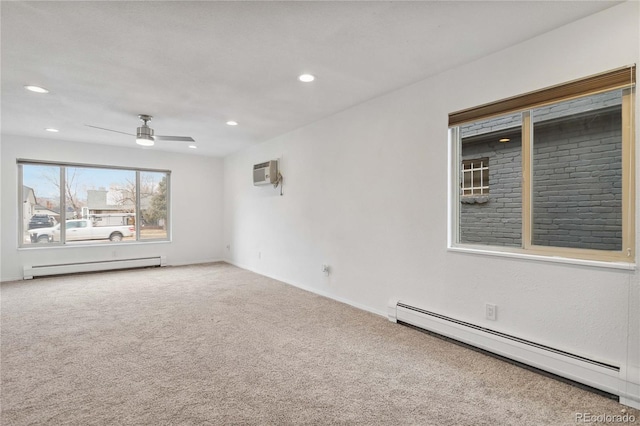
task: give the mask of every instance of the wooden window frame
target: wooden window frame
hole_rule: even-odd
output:
[[[636,80],[636,66],[632,65],[592,76],[517,96],[458,111],[449,114],[449,127],[457,126],[461,124],[473,121],[477,121],[491,117],[530,109],[544,105],[555,103],[575,98],[614,90],[627,88],[635,86]]]

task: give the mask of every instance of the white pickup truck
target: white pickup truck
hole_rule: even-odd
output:
[[[66,241],[93,240],[108,239],[115,242],[120,241],[125,237],[132,237],[135,233],[135,227],[131,225],[109,226],[94,226],[92,221],[87,219],[79,219],[77,220],[70,220],[66,221]],[[60,223],[53,227],[33,229],[29,231],[31,243],[43,243],[60,241]]]

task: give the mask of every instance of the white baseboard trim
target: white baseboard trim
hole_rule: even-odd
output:
[[[47,264],[40,264],[23,266],[23,279],[27,280],[35,277],[44,276],[72,274],[90,272],[99,272],[113,270],[127,269],[154,266],[166,266],[166,258],[163,254],[159,256],[141,257],[132,258],[100,260],[78,262]]]

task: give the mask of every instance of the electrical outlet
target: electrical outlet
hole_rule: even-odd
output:
[[[329,265],[323,264],[322,267],[321,271],[327,276],[330,274],[330,269]]]
[[[258,254],[258,258],[261,259],[261,251],[259,251]]]
[[[497,319],[497,306],[493,304],[486,303],[485,305],[486,313],[486,319],[494,321],[498,320]]]

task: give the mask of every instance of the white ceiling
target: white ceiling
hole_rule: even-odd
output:
[[[199,149],[191,151],[184,142],[157,142],[153,149],[221,157],[251,145],[265,141],[385,93],[510,46],[619,3],[604,1],[496,1],[333,2],[97,1],[51,1],[35,2],[1,1],[1,81],[2,133],[113,145],[136,147],[134,137],[86,127],[86,124],[132,133],[140,123],[137,114],[154,115],[150,124],[158,135],[193,136]],[[50,94],[38,95],[22,88],[29,83],[49,88]],[[314,83],[300,83],[296,77],[304,71],[318,76]],[[226,126],[226,120],[238,120],[239,126]],[[56,134],[44,131],[48,126],[61,130]]]

